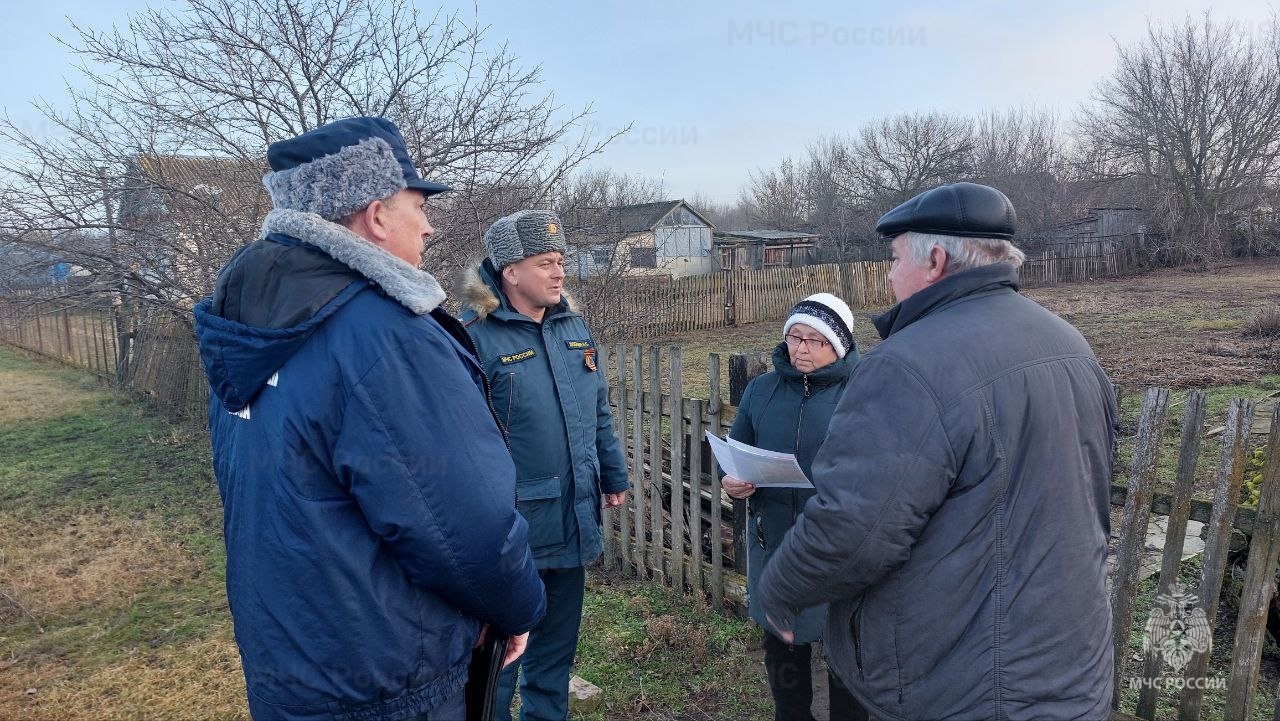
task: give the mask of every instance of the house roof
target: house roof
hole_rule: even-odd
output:
[[[1086,209],[1086,214],[1082,217],[1062,221],[1053,225],[1051,230],[1068,230],[1097,223],[1100,219],[1099,212],[1116,211],[1135,212],[1140,213],[1145,212],[1143,208],[1131,206],[1092,206]]]
[[[652,230],[674,210],[682,205],[709,227],[715,227],[706,217],[690,206],[682,199],[674,199],[641,204],[603,208],[580,208],[569,210],[562,214],[562,218],[568,227],[582,230],[597,235],[609,232],[638,233]]]
[[[734,240],[761,241],[768,243],[777,243],[786,241],[807,240],[815,239],[820,236],[815,233],[796,231],[770,230],[728,230],[724,231],[715,231],[712,236],[718,240],[736,241]]]
[[[138,154],[128,162],[123,182],[122,215],[130,218],[161,212],[175,213],[182,208],[197,208],[214,204],[224,214],[262,216],[270,209],[271,202],[261,180],[268,168],[260,162],[228,157],[149,154]]]
[[[615,209],[622,229],[626,232],[639,232],[653,229],[667,214],[684,202],[681,200],[666,200],[656,202],[619,207]]]

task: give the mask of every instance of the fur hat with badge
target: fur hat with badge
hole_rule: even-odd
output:
[[[548,252],[566,253],[566,244],[562,223],[555,213],[545,210],[522,210],[499,219],[484,233],[484,242],[488,258],[497,270],[528,257]]]
[[[271,196],[274,208],[314,213],[329,221],[334,221],[407,188],[429,196],[452,190],[449,186],[422,178],[414,165],[399,129],[392,121],[379,117],[353,117],[332,122],[293,138],[273,143],[267,149],[267,159],[271,169],[262,179]]]
[[[784,335],[796,324],[806,325],[821,333],[834,349],[838,358],[844,358],[850,350],[856,350],[856,342],[852,333],[853,319],[852,312],[844,301],[830,293],[818,293],[807,297],[794,306],[784,325],[783,331]]]

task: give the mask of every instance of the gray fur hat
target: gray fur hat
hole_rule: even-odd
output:
[[[523,210],[498,219],[484,234],[484,241],[488,258],[497,270],[530,256],[553,251],[563,253],[567,250],[561,221],[555,213],[545,210]]]
[[[383,117],[357,117],[335,121],[293,138],[273,143],[268,147],[267,158],[272,171],[263,178],[275,208],[314,213],[328,220],[337,220],[368,206],[372,201],[384,199],[406,188],[416,190],[427,196],[450,190],[448,186],[421,178],[412,162],[405,142],[396,125]]]

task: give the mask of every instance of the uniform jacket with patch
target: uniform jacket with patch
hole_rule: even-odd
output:
[[[801,607],[830,602],[824,640],[831,666],[874,717],[883,721],[918,719],[1109,719],[1113,662],[1106,570],[1115,410],[1112,388],[1085,340],[1070,325],[1016,292],[1016,270],[1004,263],[959,272],[917,292],[875,321],[884,342],[860,360],[812,469],[816,492],[762,576],[756,600],[784,628]]]
[[[228,597],[254,719],[406,721],[460,692],[481,622],[513,635],[533,628],[545,611],[544,591],[528,549],[527,525],[514,508],[514,469],[485,395],[484,378],[460,324],[437,307],[445,296],[433,278],[314,214],[277,209],[266,218],[265,237],[243,248],[221,273],[214,296],[195,308],[200,353],[212,389],[209,412],[214,467],[224,506]]]
[[[613,427],[606,379],[595,363],[595,344],[581,316],[564,299],[538,323],[513,309],[501,290],[496,272],[488,260],[467,273],[463,282],[463,322],[476,345],[480,359],[493,385],[493,405],[506,430],[517,473],[518,508],[530,525],[530,546],[539,569],[569,568],[586,565],[602,554],[601,493],[617,493],[629,487],[625,457]]]
[[[827,434],[828,423],[846,387],[849,375],[858,359],[856,347],[835,362],[806,375],[791,366],[786,344],[781,342],[772,353],[773,370],[754,379],[745,388],[729,436],[735,440],[769,450],[795,454],[802,471],[811,478],[811,465]],[[761,573],[815,490],[760,487],[748,498],[748,597],[753,599]],[[819,639],[825,619],[825,605],[804,610],[797,616],[793,628],[796,643],[809,643]],[[767,627],[763,611],[753,602],[748,608],[753,619],[763,627]]]

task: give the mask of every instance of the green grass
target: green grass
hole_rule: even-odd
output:
[[[578,647],[576,674],[605,689],[606,706],[585,718],[593,720],[646,716],[657,711],[661,718],[764,718],[772,712],[762,665],[748,653],[759,645],[760,630],[749,621],[710,612],[706,605],[655,586],[631,584],[609,574],[597,574],[589,583],[584,609],[583,630]]]
[[[1230,403],[1233,398],[1240,397],[1252,400],[1267,399],[1280,392],[1280,374],[1263,375],[1254,383],[1219,386],[1206,389],[1206,409],[1205,432],[1217,429],[1225,424]],[[1169,404],[1157,468],[1158,487],[1164,490],[1171,489],[1176,477],[1180,443],[1181,428],[1186,409],[1187,391],[1172,391]],[[1118,464],[1116,470],[1118,482],[1126,482],[1129,474],[1134,442],[1145,393],[1130,393],[1121,398],[1122,437]],[[1211,499],[1222,450],[1220,433],[1203,439],[1196,468],[1196,490],[1199,497]],[[1264,436],[1253,434],[1250,439],[1250,449],[1264,441]]]
[[[1218,620],[1214,633],[1207,677],[1213,679],[1227,679],[1230,674],[1231,650],[1235,629],[1235,620],[1238,610],[1234,605],[1234,594],[1239,594],[1239,584],[1228,576],[1219,609]],[[1141,677],[1146,631],[1145,627],[1151,610],[1157,606],[1158,577],[1154,576],[1140,583],[1134,603],[1134,616],[1128,644],[1128,655],[1122,678]],[[1272,719],[1275,708],[1275,690],[1273,682],[1268,682],[1266,668],[1280,662],[1280,649],[1269,643],[1263,655],[1264,672],[1257,691],[1251,721],[1262,721]],[[1155,719],[1177,719],[1181,692],[1173,690],[1162,690],[1158,697]],[[1200,719],[1222,719],[1226,693],[1222,690],[1205,690]],[[1178,575],[1179,581],[1194,592],[1199,582],[1202,569],[1202,557],[1197,557],[1183,562]],[[1135,712],[1139,694],[1136,689],[1122,688],[1117,690],[1120,696],[1120,710],[1129,713]],[[1165,676],[1175,675],[1167,666],[1163,671]]]
[[[1225,318],[1218,319],[1197,319],[1186,322],[1186,327],[1191,330],[1230,330],[1239,328],[1243,325],[1243,321],[1239,319]]]
[[[166,646],[177,647],[220,630],[228,622],[222,577],[226,558],[220,536],[220,509],[208,459],[208,444],[199,433],[169,425],[149,414],[145,405],[99,389],[82,374],[36,360],[12,350],[0,348],[0,372],[7,373],[6,390],[20,390],[24,378],[36,384],[53,379],[67,388],[61,404],[67,412],[15,420],[0,418],[0,502],[5,530],[23,537],[5,539],[5,545],[56,540],[68,526],[75,529],[73,538],[86,546],[67,548],[65,560],[42,555],[19,559],[20,550],[10,551],[6,561],[33,565],[54,563],[77,584],[126,582],[130,579],[96,579],[93,564],[124,544],[142,543],[171,555],[180,568],[155,568],[138,558],[153,583],[142,583],[130,598],[107,597],[103,602],[67,607],[63,600],[49,596],[50,613],[20,613],[0,639],[0,655],[13,659],[60,658],[91,668],[112,663],[135,653]]]

